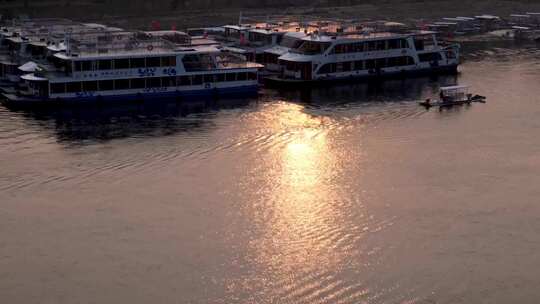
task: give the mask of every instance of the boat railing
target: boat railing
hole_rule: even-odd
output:
[[[110,39],[93,39],[85,41],[70,41],[70,52],[80,54],[78,55],[91,54],[104,54],[109,53],[113,54],[116,53],[140,51],[144,51],[150,53],[162,50],[173,51],[175,48],[175,44],[160,38],[139,38],[134,36],[128,37],[130,36],[120,37]]]

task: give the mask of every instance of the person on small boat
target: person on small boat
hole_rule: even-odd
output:
[[[439,95],[441,102],[445,102],[447,99],[443,91],[441,90]]]

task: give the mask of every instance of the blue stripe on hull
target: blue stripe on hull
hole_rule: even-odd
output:
[[[7,105],[14,106],[34,107],[41,106],[55,106],[85,104],[98,103],[103,104],[141,101],[148,102],[179,101],[190,101],[213,98],[215,99],[224,98],[247,97],[256,96],[258,91],[259,85],[246,86],[229,88],[185,91],[159,92],[155,92],[122,95],[100,96],[96,96],[84,98],[43,99],[27,97],[16,97],[4,95],[2,102]]]

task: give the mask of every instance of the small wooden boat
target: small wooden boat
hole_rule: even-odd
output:
[[[440,100],[432,100],[429,98],[423,101],[418,104],[427,108],[434,107],[449,107],[457,105],[469,104],[473,102],[478,102],[485,103],[486,98],[485,96],[468,94],[469,86],[460,85],[456,86],[440,87]]]

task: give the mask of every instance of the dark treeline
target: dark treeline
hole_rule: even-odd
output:
[[[159,11],[164,11],[173,9],[210,9],[233,8],[255,8],[281,6],[307,6],[320,5],[337,6],[359,4],[373,1],[349,0],[255,0],[257,1],[249,0],[88,0],[84,1],[62,0],[0,0],[0,8],[4,5],[13,7],[30,9],[45,6],[48,4],[66,8],[83,4],[86,6],[95,6],[96,9],[109,9],[117,11],[128,11],[145,10],[149,9]]]

